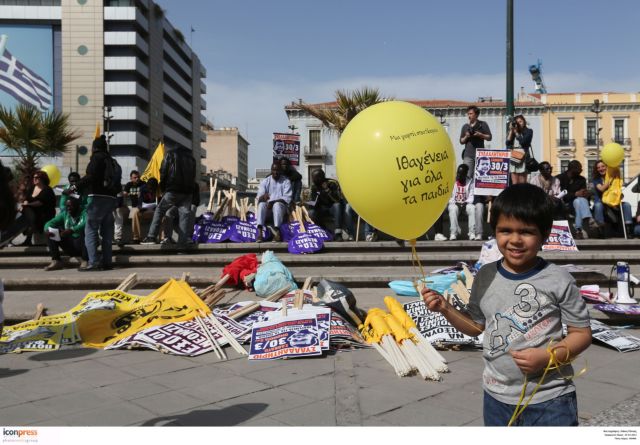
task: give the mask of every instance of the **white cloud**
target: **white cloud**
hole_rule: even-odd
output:
[[[208,108],[206,114],[216,127],[225,126],[237,127],[250,142],[249,159],[249,177],[253,176],[255,168],[267,167],[271,159],[271,140],[273,132],[287,131],[287,121],[284,106],[300,98],[309,103],[332,101],[335,89],[355,89],[365,86],[378,87],[382,94],[400,99],[431,99],[476,100],[480,95],[504,99],[506,92],[504,73],[488,74],[475,74],[453,73],[440,76],[366,77],[335,79],[324,82],[303,81],[282,83],[259,81],[251,81],[240,84],[207,82],[207,98]],[[638,91],[637,79],[598,79],[582,73],[554,73],[545,76],[545,83],[550,92],[610,91],[633,92]],[[527,91],[533,91],[533,83],[527,72],[516,72],[514,81],[516,94],[522,86]]]

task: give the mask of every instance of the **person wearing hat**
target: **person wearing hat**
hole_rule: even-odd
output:
[[[93,141],[92,148],[92,154],[84,176],[80,182],[80,189],[88,188],[89,203],[87,207],[87,212],[85,230],[85,242],[88,258],[88,266],[77,269],[81,271],[112,270],[112,245],[114,233],[114,218],[113,213],[116,207],[116,196],[121,190],[121,180],[122,172],[118,164],[109,154],[105,134],[101,136]],[[98,255],[99,234],[102,238],[101,247],[101,255]]]

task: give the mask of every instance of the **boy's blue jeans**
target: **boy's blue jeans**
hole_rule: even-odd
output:
[[[536,404],[529,404],[514,423],[513,426],[578,426],[578,419],[577,400],[575,391],[550,400]],[[483,410],[484,422],[485,426],[507,426],[517,406],[500,402],[484,392]]]

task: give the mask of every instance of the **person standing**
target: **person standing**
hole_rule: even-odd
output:
[[[160,168],[159,186],[162,193],[162,198],[156,207],[147,237],[143,240],[141,244],[158,244],[157,239],[163,218],[169,209],[174,206],[178,208],[180,229],[178,243],[178,248],[183,249],[187,246],[187,234],[191,232],[189,227],[194,179],[196,175],[196,163],[192,151],[184,147],[180,146],[166,153]]]
[[[527,127],[527,122],[523,115],[517,115],[511,123],[506,143],[508,149],[512,150],[511,162],[510,160],[511,184],[527,183],[527,176],[526,163],[531,157],[531,144],[533,136],[533,130]],[[514,148],[514,142],[516,139],[519,143],[519,147]]]
[[[65,203],[65,210],[61,212],[45,224],[44,228],[48,239],[48,246],[52,261],[49,265],[44,268],[45,271],[50,271],[62,269],[64,264],[61,260],[60,248],[71,257],[79,257],[82,259],[81,264],[86,261],[87,255],[84,240],[85,236],[86,210],[82,208],[80,201],[70,196]],[[58,229],[60,240],[54,240],[54,234],[48,229]]]
[[[468,178],[473,178],[475,170],[475,158],[477,149],[485,147],[484,142],[492,140],[492,135],[489,127],[487,123],[478,119],[480,112],[478,106],[472,105],[467,108],[468,123],[463,125],[460,136],[460,144],[465,146],[462,153],[463,163],[468,166]]]
[[[461,209],[467,213],[468,225],[468,236],[469,240],[475,240],[475,224],[476,220],[475,216],[474,193],[473,184],[472,180],[468,178],[468,167],[465,163],[458,166],[453,193],[449,201],[448,207],[450,223],[450,235],[449,240],[456,240],[461,233],[461,229],[459,225],[458,217]]]
[[[85,229],[85,242],[88,258],[88,266],[77,269],[81,271],[112,270],[112,246],[114,231],[114,218],[113,213],[116,207],[116,196],[121,190],[121,184],[122,172],[120,167],[108,152],[105,134],[101,136],[93,141],[92,148],[92,154],[87,168],[85,177],[80,181],[80,189],[89,188],[89,201]],[[101,256],[98,255],[98,246],[101,236]]]
[[[128,218],[133,209],[138,208],[139,198],[142,186],[145,184],[140,178],[140,173],[136,170],[132,170],[130,173],[130,181],[125,185],[121,197],[118,198],[118,206],[114,212],[115,226],[115,243],[119,245],[124,244],[123,237],[123,229],[125,220]],[[134,244],[136,244],[135,240],[140,241],[135,235],[132,235]],[[131,212],[126,199],[129,198],[131,207]]]
[[[274,241],[278,242],[281,240],[280,227],[285,221],[287,215],[287,211],[292,199],[291,181],[282,174],[281,165],[275,161],[271,167],[271,175],[261,181],[257,195],[258,206],[257,213],[258,236],[256,242],[262,242],[262,230],[266,225],[268,218],[272,215],[273,223],[273,228],[269,227],[273,233]]]

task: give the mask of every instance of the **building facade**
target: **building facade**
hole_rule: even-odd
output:
[[[88,147],[88,154],[76,156],[76,150],[71,150],[55,161],[62,169],[64,174],[77,169],[82,173],[87,165],[97,121],[108,135],[111,153],[119,160],[126,177],[131,169],[144,169],[153,150],[161,139],[169,149],[178,145],[191,149],[198,163],[205,153],[201,147],[207,136],[200,128],[207,122],[202,112],[207,108],[204,100],[206,71],[197,56],[186,43],[184,35],[168,21],[162,9],[151,0],[0,0],[0,34],[5,29],[11,31],[17,27],[50,28],[52,35],[54,110],[70,114],[70,127],[80,130],[84,136],[75,141],[76,147]]]
[[[480,110],[479,119],[487,122],[492,132],[492,140],[484,143],[486,148],[500,149],[505,147],[507,122],[506,115],[506,104],[501,101],[486,100],[482,102],[467,102],[447,100],[408,100],[423,108],[438,118],[450,137],[458,162],[461,163],[463,146],[459,142],[461,130],[464,124],[468,122],[467,114],[467,106],[476,105]],[[322,168],[328,177],[336,178],[336,167],[335,163],[338,140],[337,134],[324,127],[320,121],[303,110],[294,102],[284,108],[290,125],[295,125],[300,134],[301,155],[298,170],[303,177],[303,186],[310,186],[311,172],[317,168]],[[543,135],[542,119],[545,106],[534,100],[516,102],[516,114],[523,114],[528,122],[528,126],[534,130],[534,136],[532,146],[536,159],[541,160],[543,153],[542,147]],[[333,102],[315,105],[319,107],[330,108],[336,106]]]
[[[599,158],[599,150],[605,145],[611,142],[619,143],[624,148],[625,156],[621,169],[626,181],[640,173],[640,105],[638,101],[640,94],[632,93],[558,93],[554,94],[537,94],[531,95],[546,107],[543,121],[544,141],[544,158],[550,162],[556,171],[563,171],[570,160],[576,159],[583,164],[583,175],[590,180],[594,164]]]
[[[207,172],[222,170],[230,173],[235,178],[235,184],[238,191],[245,191],[248,186],[248,155],[249,143],[240,133],[237,127],[222,127],[215,129],[212,125],[207,125],[204,129],[207,139],[204,145],[207,155],[203,162]]]

